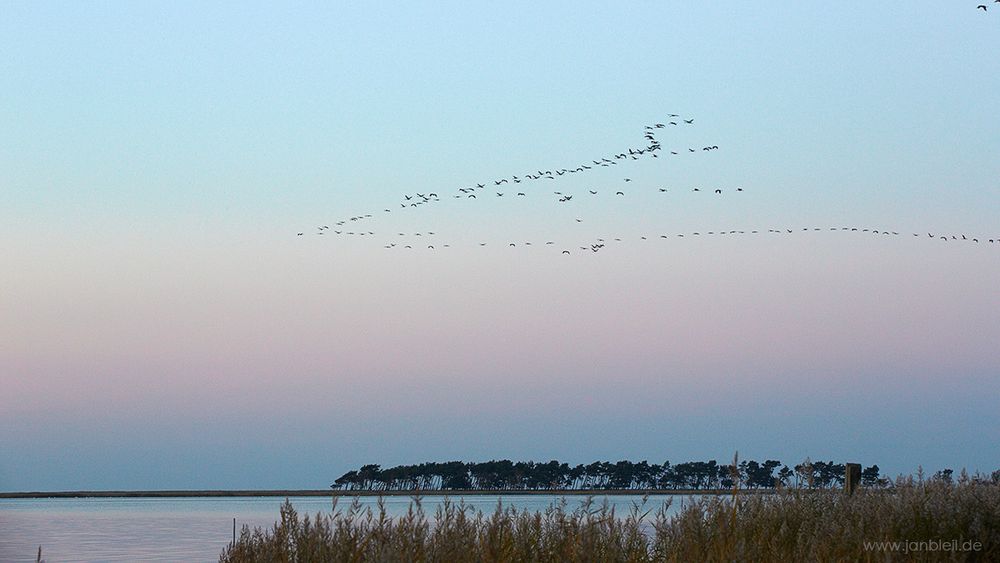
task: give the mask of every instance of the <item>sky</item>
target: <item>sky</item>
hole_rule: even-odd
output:
[[[322,488],[363,463],[390,465],[461,459],[682,461],[742,457],[797,463],[806,458],[877,464],[888,474],[965,467],[971,472],[1000,470],[1000,290],[1000,224],[1000,57],[1000,9],[976,10],[976,2],[839,2],[751,3],[406,3],[382,8],[343,3],[244,3],[5,2],[0,31],[0,490]],[[572,168],[645,144],[644,128],[674,113],[695,122],[657,130],[664,157],[639,159],[491,194],[494,180],[537,170]],[[364,237],[317,233],[318,227],[364,214]],[[440,193],[435,204],[403,209],[403,195]],[[488,183],[476,199],[450,197],[477,183]]]

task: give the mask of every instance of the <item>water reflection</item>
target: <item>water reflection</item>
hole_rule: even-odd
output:
[[[0,499],[0,562],[34,562],[38,546],[42,546],[44,559],[50,563],[77,561],[215,561],[232,538],[233,517],[239,526],[271,527],[279,517],[279,507],[285,499],[273,497],[228,497],[224,498],[100,498],[78,499]],[[509,496],[475,495],[462,498],[466,504],[477,510],[492,512],[502,498],[504,506],[535,511],[544,510],[562,498],[554,495],[515,495]],[[299,514],[329,513],[333,505],[330,497],[292,497],[291,502]],[[607,502],[620,515],[627,514],[633,503],[643,500],[638,496],[617,496],[595,497],[595,503]],[[403,515],[412,503],[410,497],[385,497],[383,501],[390,516]],[[657,508],[670,498],[675,499],[669,512],[676,512],[681,500],[668,495],[650,497],[645,508]],[[422,498],[423,508],[430,518],[445,498],[435,496]],[[565,498],[567,510],[578,508],[585,498],[573,496]],[[358,497],[362,506],[377,509],[377,497]],[[342,511],[350,505],[352,498],[340,498],[337,508]]]

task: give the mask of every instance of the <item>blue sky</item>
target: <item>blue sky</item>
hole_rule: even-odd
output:
[[[734,449],[759,458],[856,457],[900,473],[922,465],[998,469],[995,398],[1000,376],[997,323],[1000,246],[924,241],[923,232],[998,238],[1000,15],[957,2],[704,4],[675,3],[585,4],[292,5],[179,3],[159,5],[9,2],[0,25],[0,328],[0,448],[0,489],[323,486],[353,465],[452,458],[669,459],[728,458]],[[664,132],[664,148],[718,145],[720,150],[683,158],[640,161],[559,181],[559,189],[580,194],[571,208],[542,198],[459,200],[374,218],[372,240],[313,236],[316,225],[397,206],[402,194],[441,192],[530,170],[573,166],[641,144],[643,127],[671,113],[696,119],[694,125]],[[729,238],[642,245],[638,237],[712,230],[843,226],[894,229],[906,235],[885,240],[825,232],[766,239]],[[454,252],[401,254],[380,247],[394,233],[432,230]],[[596,237],[625,240],[589,258],[524,250],[523,241],[552,239],[571,249]],[[692,186],[726,188],[722,197],[690,192]],[[523,253],[501,251],[512,240]]]

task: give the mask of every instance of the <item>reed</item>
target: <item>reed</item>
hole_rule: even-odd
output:
[[[850,496],[839,491],[781,488],[772,494],[699,497],[684,501],[679,513],[669,514],[669,505],[650,507],[647,499],[634,503],[628,514],[616,514],[614,509],[589,499],[571,511],[563,499],[540,513],[498,505],[491,513],[482,513],[460,502],[447,501],[431,516],[424,512],[420,497],[415,497],[406,515],[392,519],[381,502],[376,509],[363,509],[357,499],[344,509],[302,518],[287,501],[281,508],[281,519],[269,530],[243,528],[238,540],[221,554],[221,563],[333,561],[338,562],[378,561],[437,562],[533,562],[842,561],[1000,561],[1000,483],[963,474],[956,482],[901,478],[886,489],[863,489]],[[951,540],[979,542],[979,550],[957,551],[943,548]],[[893,548],[875,542],[910,542]]]

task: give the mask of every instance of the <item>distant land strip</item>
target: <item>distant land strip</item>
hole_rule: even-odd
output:
[[[390,490],[376,491],[370,490],[309,490],[172,490],[130,491],[54,491],[0,492],[0,499],[90,498],[202,498],[243,497],[327,497],[452,496],[602,496],[647,495],[667,496],[678,495],[709,495],[732,494],[733,489],[585,489],[521,490],[517,489],[501,490]],[[775,489],[741,489],[740,493],[772,493]]]

